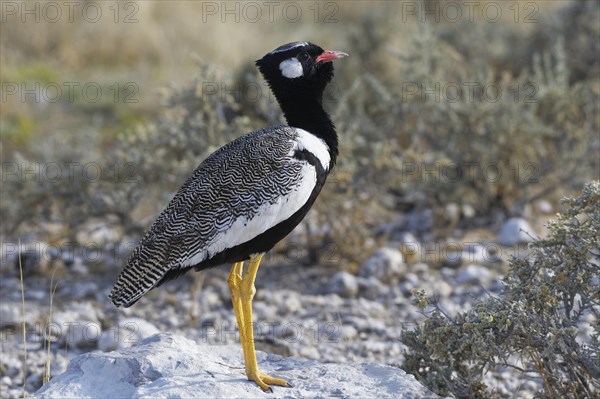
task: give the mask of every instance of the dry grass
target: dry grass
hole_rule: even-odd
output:
[[[42,381],[42,384],[45,384],[49,382],[51,378],[51,349],[52,333],[50,329],[52,324],[52,318],[54,307],[54,298],[58,283],[55,284],[54,281],[57,268],[55,267],[52,273],[50,281],[49,290],[49,311],[47,321],[47,327],[45,344],[46,354],[46,359],[44,365],[44,373]]]
[[[21,256],[19,253],[18,262],[19,266],[20,288],[21,288],[22,314],[23,348],[23,398],[25,398],[27,393],[26,389],[27,373],[27,346],[26,333],[27,331],[25,317],[25,295],[24,282],[22,262]],[[21,246],[20,237],[18,241],[19,249]]]

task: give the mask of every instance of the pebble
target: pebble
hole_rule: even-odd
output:
[[[371,300],[377,300],[383,296],[387,295],[389,291],[389,286],[385,285],[375,277],[363,278],[365,277],[357,277],[357,281],[359,289],[359,296]]]
[[[485,267],[478,265],[474,264],[470,264],[459,271],[458,275],[456,276],[455,281],[459,284],[484,284],[490,281],[494,277],[490,270]]]
[[[110,244],[117,243],[123,238],[124,234],[123,228],[120,224],[118,217],[111,215],[106,215],[101,218],[91,218],[79,226],[75,237],[80,245],[94,247],[104,247]]]
[[[331,279],[328,286],[328,293],[334,293],[345,298],[350,298],[356,296],[359,288],[359,285],[355,276],[347,272],[337,272]]]
[[[69,309],[56,311],[52,316],[53,333],[59,341],[61,345],[67,345],[70,347],[79,347],[84,348],[95,347],[102,331],[102,327],[97,316],[97,309],[89,302],[78,302],[70,305]]]
[[[412,290],[417,288],[421,286],[421,282],[419,278],[413,273],[408,273],[405,277],[404,281],[400,283],[399,287],[401,291],[404,296],[408,296],[410,295]]]
[[[404,261],[402,253],[396,249],[384,247],[376,251],[363,265],[359,270],[358,274],[363,277],[368,277],[373,276],[377,278],[381,281],[389,282],[397,279],[406,272],[406,265]]]
[[[303,346],[299,351],[299,355],[303,357],[308,359],[317,360],[321,357],[319,352],[316,347],[312,346]]]
[[[424,274],[428,272],[429,270],[429,266],[425,263],[419,263],[412,265],[411,269],[415,272],[420,274]]]
[[[533,241],[533,237],[537,237],[537,235],[529,223],[524,218],[511,218],[503,224],[498,234],[499,243],[504,246],[511,246],[520,243],[528,243]]]
[[[476,212],[475,208],[471,205],[467,204],[463,204],[462,207],[462,214],[466,219],[470,219],[476,216]]]
[[[554,207],[553,209],[553,205],[550,202],[546,200],[542,199],[538,200],[533,203],[533,207],[535,211],[541,214],[545,214],[545,215],[553,213]]]
[[[404,215],[404,230],[421,233],[429,232],[432,228],[434,224],[433,221],[433,212],[429,209],[422,209],[420,210],[415,210]]]
[[[444,297],[448,297],[452,295],[453,291],[453,286],[448,283],[444,281],[436,281],[433,288],[430,292],[437,295]]]

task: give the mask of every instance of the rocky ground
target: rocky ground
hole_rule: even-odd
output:
[[[408,233],[399,235],[385,247],[378,250],[354,273],[341,271],[333,265],[305,266],[277,255],[269,255],[259,271],[254,309],[257,349],[277,355],[337,363],[357,363],[372,362],[399,367],[403,359],[402,333],[424,317],[411,304],[411,289],[422,289],[438,298],[440,306],[450,314],[466,309],[479,299],[502,290],[501,278],[508,257],[519,252],[531,237],[521,230],[526,229],[535,234],[523,219],[513,219],[504,224],[491,240],[459,245],[422,244]],[[131,308],[118,310],[106,299],[120,266],[119,261],[90,263],[73,256],[66,258],[63,253],[54,277],[55,289],[50,301],[51,272],[38,273],[35,269],[39,264],[22,255],[22,266],[25,271],[25,305],[23,318],[19,275],[16,258],[4,247],[2,270],[0,316],[2,324],[2,356],[0,362],[2,397],[20,397],[24,392],[34,392],[41,387],[47,364],[51,377],[61,374],[74,356],[91,351],[107,351],[130,346],[158,332],[171,332],[201,344],[219,345],[240,343],[227,285],[228,267],[220,267],[201,273],[192,273],[152,291]],[[491,376],[488,383],[495,387],[498,397],[531,397],[540,384],[534,380],[523,381],[508,370],[501,375]],[[26,345],[23,341],[22,320],[26,323]]]
[[[108,352],[94,352],[77,357],[70,363],[67,371],[53,379],[36,393],[35,397],[40,399],[89,398],[155,398],[159,397],[184,398],[294,398],[321,397],[397,399],[428,399],[439,398],[420,384],[416,379],[399,368],[372,363],[322,363],[312,360],[303,360],[258,352],[257,358],[262,370],[272,376],[285,377],[290,385],[286,387],[272,386],[270,391],[262,392],[258,386],[247,381],[241,361],[242,351],[237,345],[217,345],[201,344],[170,333],[160,333],[144,340],[134,347]],[[105,381],[114,381],[110,385]]]

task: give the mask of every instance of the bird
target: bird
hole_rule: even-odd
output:
[[[299,224],[313,205],[336,161],[338,154],[338,138],[334,124],[323,106],[323,92],[335,73],[332,61],[348,56],[346,52],[326,50],[308,41],[296,41],[279,46],[254,62],[280,106],[287,124],[271,126],[242,135],[209,155],[192,173],[149,229],[132,252],[108,296],[114,305],[128,307],[134,304],[148,291],[191,270],[198,271],[224,264],[232,264],[228,282],[243,352],[247,379],[254,382],[264,391],[272,391],[271,385],[287,387],[291,385],[284,379],[272,377],[259,370],[256,358],[252,322],[252,302],[256,291],[255,280],[262,257]]]

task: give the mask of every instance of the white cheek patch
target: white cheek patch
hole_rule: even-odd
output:
[[[290,79],[297,78],[303,76],[303,69],[302,65],[297,58],[292,58],[285,60],[280,63],[279,68],[281,71],[283,76]]]

